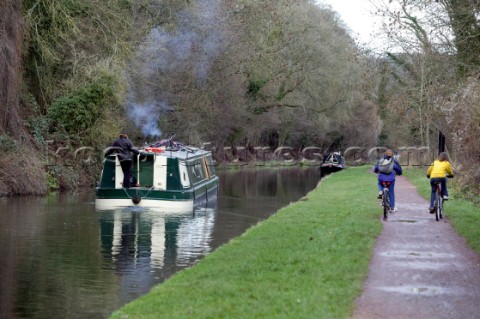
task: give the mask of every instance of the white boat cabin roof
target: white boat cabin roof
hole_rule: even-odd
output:
[[[201,149],[193,147],[170,148],[168,147],[145,147],[143,148],[138,148],[141,152],[158,156],[164,156],[168,158],[173,158],[182,160],[195,159],[193,158],[203,157],[211,154],[212,152]]]

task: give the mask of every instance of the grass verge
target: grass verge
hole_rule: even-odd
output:
[[[459,234],[466,239],[468,245],[480,254],[480,226],[480,207],[469,201],[462,199],[456,188],[450,186],[451,183],[448,179],[447,183],[450,200],[445,203],[445,215]],[[430,184],[426,176],[426,169],[420,169],[415,168],[411,169],[405,169],[404,174],[417,188],[420,194],[425,198],[429,200],[431,191]]]
[[[376,176],[367,173],[367,168],[360,167],[333,174],[322,181],[320,186],[299,201],[284,208],[268,219],[249,229],[246,233],[224,245],[192,267],[179,272],[163,283],[155,287],[146,295],[116,311],[111,318],[304,318],[347,318],[353,309],[355,299],[360,295],[374,245],[382,227],[380,219],[381,211],[375,198],[376,190]]]

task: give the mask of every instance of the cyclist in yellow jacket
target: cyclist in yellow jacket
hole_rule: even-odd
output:
[[[448,200],[448,191],[446,185],[446,177],[453,177],[453,171],[451,167],[447,153],[442,152],[428,169],[427,174],[427,178],[430,178],[431,189],[432,187],[430,202],[430,206],[429,210],[432,215],[434,212],[434,204],[436,193],[436,188],[435,183],[440,182],[441,184],[442,196],[444,200]]]

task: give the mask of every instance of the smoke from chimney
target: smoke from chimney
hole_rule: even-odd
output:
[[[160,27],[153,28],[142,43],[132,63],[132,72],[130,80],[130,92],[127,112],[131,118],[142,131],[145,136],[161,136],[161,131],[157,123],[163,113],[174,110],[172,106],[178,104],[180,98],[177,92],[182,90],[177,87],[182,85],[185,78],[194,78],[199,83],[203,83],[208,77],[212,63],[222,52],[225,46],[226,15],[221,12],[220,0],[196,0],[190,9],[181,11],[178,15],[177,26],[174,31],[168,31]]]

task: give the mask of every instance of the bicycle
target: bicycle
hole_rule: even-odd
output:
[[[391,182],[386,181],[382,181],[381,183],[383,187],[382,198],[382,203],[384,216],[384,220],[387,220],[388,214],[388,212],[391,212],[389,194],[389,187],[391,183]]]
[[[444,210],[443,202],[444,200],[442,194],[441,187],[441,183],[439,182],[435,182],[432,184],[434,184],[436,188],[436,192],[434,204],[434,210],[436,221],[438,221],[443,218]]]
[[[442,194],[441,183],[439,182],[434,182],[435,188],[436,186],[436,191],[434,203],[434,211],[436,219],[437,222],[438,220],[443,219],[444,211],[444,199]],[[451,178],[454,176],[447,175],[447,178]]]

